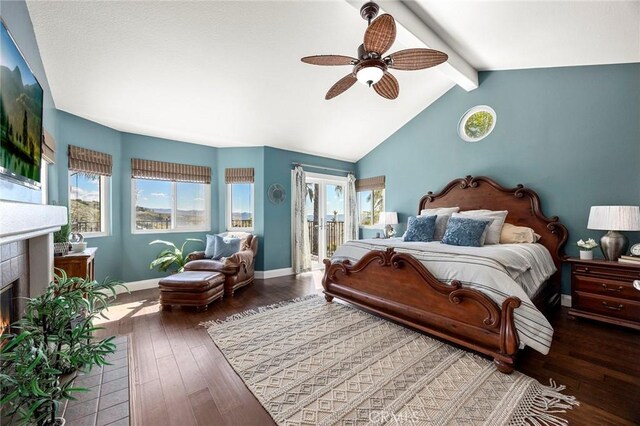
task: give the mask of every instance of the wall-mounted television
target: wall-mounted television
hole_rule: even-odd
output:
[[[41,149],[43,129],[43,90],[33,74],[25,59],[8,30],[4,22],[0,20],[1,24],[0,45],[0,177],[9,179],[30,187],[40,188]]]

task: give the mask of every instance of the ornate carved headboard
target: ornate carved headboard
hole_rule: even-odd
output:
[[[526,226],[531,228],[542,237],[538,242],[546,247],[551,254],[559,271],[564,256],[564,246],[568,237],[568,232],[565,226],[560,223],[558,216],[546,217],[541,210],[539,197],[536,192],[519,184],[514,188],[505,188],[490,178],[482,176],[478,177],[467,176],[450,182],[438,193],[429,192],[420,199],[418,213],[423,209],[441,207],[460,207],[461,211],[481,209],[504,210],[509,211],[505,222],[520,226]]]

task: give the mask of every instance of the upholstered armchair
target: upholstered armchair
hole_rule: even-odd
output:
[[[201,251],[193,252],[188,256],[184,271],[206,271],[219,272],[225,275],[224,292],[225,296],[233,296],[236,289],[252,283],[254,279],[255,263],[258,247],[258,237],[252,234],[241,232],[228,232],[220,235],[225,236],[239,237],[243,239],[240,245],[240,250],[231,256],[217,260],[205,258],[205,252]]]

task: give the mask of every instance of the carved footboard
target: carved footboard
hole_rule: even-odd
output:
[[[422,263],[409,254],[397,253],[390,247],[385,251],[371,251],[353,265],[347,261],[332,264],[329,260],[324,260],[325,270],[323,285],[326,300],[330,302],[336,297],[366,309],[386,318],[493,357],[498,369],[504,373],[512,373],[514,366],[514,359],[519,347],[519,341],[514,323],[513,312],[521,303],[519,298],[509,297],[503,303],[501,308],[487,296],[478,291],[464,288],[456,280],[450,285],[440,282],[428,271]]]

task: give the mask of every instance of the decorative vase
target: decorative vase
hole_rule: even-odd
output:
[[[592,260],[593,258],[593,251],[591,250],[580,250],[580,259],[585,260]]]

